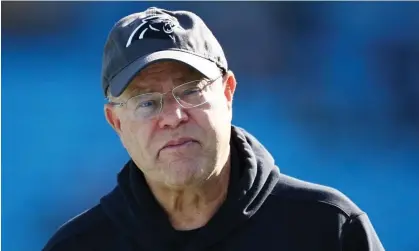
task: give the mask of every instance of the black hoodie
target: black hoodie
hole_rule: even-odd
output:
[[[271,155],[254,137],[241,128],[233,126],[231,141],[231,174],[227,198],[215,215],[204,227],[190,231],[177,231],[171,226],[167,216],[157,202],[146,184],[144,177],[133,161],[129,161],[118,175],[118,184],[114,190],[102,198],[98,205],[69,221],[51,238],[43,250],[48,251],[86,251],[90,250],[111,251],[217,251],[277,250],[292,251],[304,250],[323,251],[329,250],[358,251],[373,251],[384,250],[366,214],[344,195],[335,189],[306,182],[281,174]]]

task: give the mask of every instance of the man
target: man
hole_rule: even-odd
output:
[[[243,129],[231,125],[233,96],[236,88],[236,79],[229,69],[222,49],[214,36],[201,19],[193,13],[184,11],[169,11],[156,8],[150,8],[143,12],[130,15],[118,21],[111,31],[105,46],[103,60],[103,91],[109,100],[104,109],[106,119],[118,135],[131,158],[118,175],[118,183],[115,189],[101,199],[99,204],[68,222],[51,238],[45,247],[45,251],[93,250],[108,251],[148,251],[183,250],[188,251],[211,250],[215,251],[280,250],[311,250],[315,251],[336,250],[355,251],[384,250],[366,214],[341,193],[331,188],[305,182],[281,174],[269,152],[251,135]]]

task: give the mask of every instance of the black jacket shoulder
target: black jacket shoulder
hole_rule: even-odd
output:
[[[335,243],[334,247],[340,247],[332,250],[353,251],[381,251],[385,250],[378,237],[377,234],[366,213],[359,208],[354,202],[341,192],[336,189],[329,187],[304,181],[282,174],[281,175],[274,189],[270,195],[270,199],[266,201],[270,212],[274,210],[276,214],[269,213],[273,217],[282,217],[279,222],[290,222],[286,232],[294,231],[294,236],[307,236],[303,239],[309,240],[311,236],[316,236],[321,239],[325,232],[330,236],[327,243]]]
[[[113,228],[109,219],[105,214],[101,205],[100,204],[76,216],[61,226],[58,230],[50,239],[42,250],[45,251],[62,251],[73,250],[88,251],[84,245],[77,246],[77,244],[86,243],[86,239],[88,243],[92,243],[96,239],[98,243],[103,243],[107,235],[111,236]],[[100,234],[99,235],[97,229],[101,229]]]
[[[319,210],[324,210],[341,214],[348,218],[356,217],[364,213],[355,203],[344,194],[338,190],[334,188],[301,180],[284,174],[280,174],[280,177],[274,189],[271,194],[271,197],[285,201],[290,204],[297,204],[319,208]]]

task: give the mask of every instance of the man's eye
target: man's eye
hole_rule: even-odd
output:
[[[150,107],[154,105],[155,105],[156,101],[154,100],[146,100],[148,101],[143,101],[138,104],[138,108],[145,108]]]
[[[191,95],[199,93],[201,90],[200,88],[196,87],[195,88],[191,88],[184,91],[183,94],[184,95]]]

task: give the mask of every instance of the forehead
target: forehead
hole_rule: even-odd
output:
[[[196,77],[201,77],[201,74],[193,68],[182,63],[171,61],[165,61],[161,62],[155,63],[149,66],[144,69],[134,78],[130,84],[130,86],[137,87],[149,86],[156,82],[164,81],[170,79],[174,81],[184,81],[189,80],[196,79]]]
[[[203,77],[203,75],[191,67],[185,64],[179,62],[173,61],[163,61],[152,64],[144,69],[138,74],[134,78],[130,83],[127,88],[122,95],[123,96],[129,97],[133,95],[148,92],[160,87],[159,82],[160,84],[164,81],[171,81],[175,85],[181,84],[190,81],[199,79]]]

